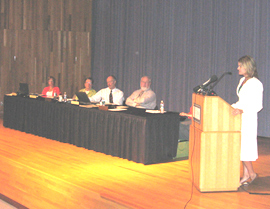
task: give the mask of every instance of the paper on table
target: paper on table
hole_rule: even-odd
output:
[[[17,93],[13,92],[9,94],[6,94],[6,96],[17,96]]]
[[[160,113],[160,110],[146,110],[147,113]],[[165,110],[164,113],[166,112]]]
[[[126,109],[107,109],[110,111],[124,111],[128,109]]]
[[[35,95],[29,95],[29,98],[33,98],[35,99],[39,96]]]
[[[127,106],[118,106],[115,108],[120,109],[127,109],[129,107]]]
[[[97,107],[97,105],[89,104],[91,105],[79,105],[80,107],[89,108]]]

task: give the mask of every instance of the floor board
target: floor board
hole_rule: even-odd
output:
[[[241,188],[236,192],[226,192],[202,193],[192,187],[188,160],[177,161],[150,165],[144,165],[116,157],[111,156],[41,137],[6,128],[2,124],[2,119],[0,119],[0,193],[29,208],[152,208],[184,208],[195,209],[206,209],[229,208],[242,208],[248,209],[259,208],[270,208],[270,196],[266,195],[270,189],[264,185],[269,185],[270,173],[270,138],[259,138],[259,158],[254,164],[255,171],[259,174],[258,182],[254,182],[253,188]],[[252,191],[258,193],[253,195],[248,193]],[[191,201],[187,204],[191,196]]]

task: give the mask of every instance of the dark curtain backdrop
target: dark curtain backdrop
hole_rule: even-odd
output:
[[[93,0],[92,63],[92,75],[95,80],[94,87],[97,90],[107,86],[105,80],[108,75],[112,74],[117,77],[117,86],[123,90],[126,98],[135,90],[139,88],[140,76],[147,75],[152,78],[152,89],[156,92],[158,105],[163,98],[165,105],[165,109],[173,111],[188,111],[191,104],[191,97],[194,87],[205,82],[211,75],[215,74],[219,77],[223,72],[232,71],[232,75],[226,75],[214,89],[218,95],[231,104],[237,100],[236,88],[240,78],[237,69],[237,60],[245,54],[253,56],[256,61],[260,79],[264,85],[264,108],[259,114],[259,125],[258,136],[270,136],[270,106],[269,85],[270,43],[270,0],[264,0]]]

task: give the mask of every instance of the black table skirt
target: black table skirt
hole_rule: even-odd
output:
[[[91,150],[126,159],[145,164],[159,163],[170,160],[176,155],[179,131],[179,118],[178,113],[171,112],[163,114],[156,114],[146,113],[139,111],[129,110],[120,112],[104,111],[93,108],[85,108],[65,103],[51,102],[35,99],[10,96],[4,96],[4,117],[3,126],[14,129],[55,140],[62,142],[71,144]]]

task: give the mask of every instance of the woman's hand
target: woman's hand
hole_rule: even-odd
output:
[[[239,109],[234,109],[232,112],[233,116],[234,115],[242,114],[243,112],[243,110]]]
[[[192,115],[184,112],[181,112],[179,115],[181,116],[192,117]]]

